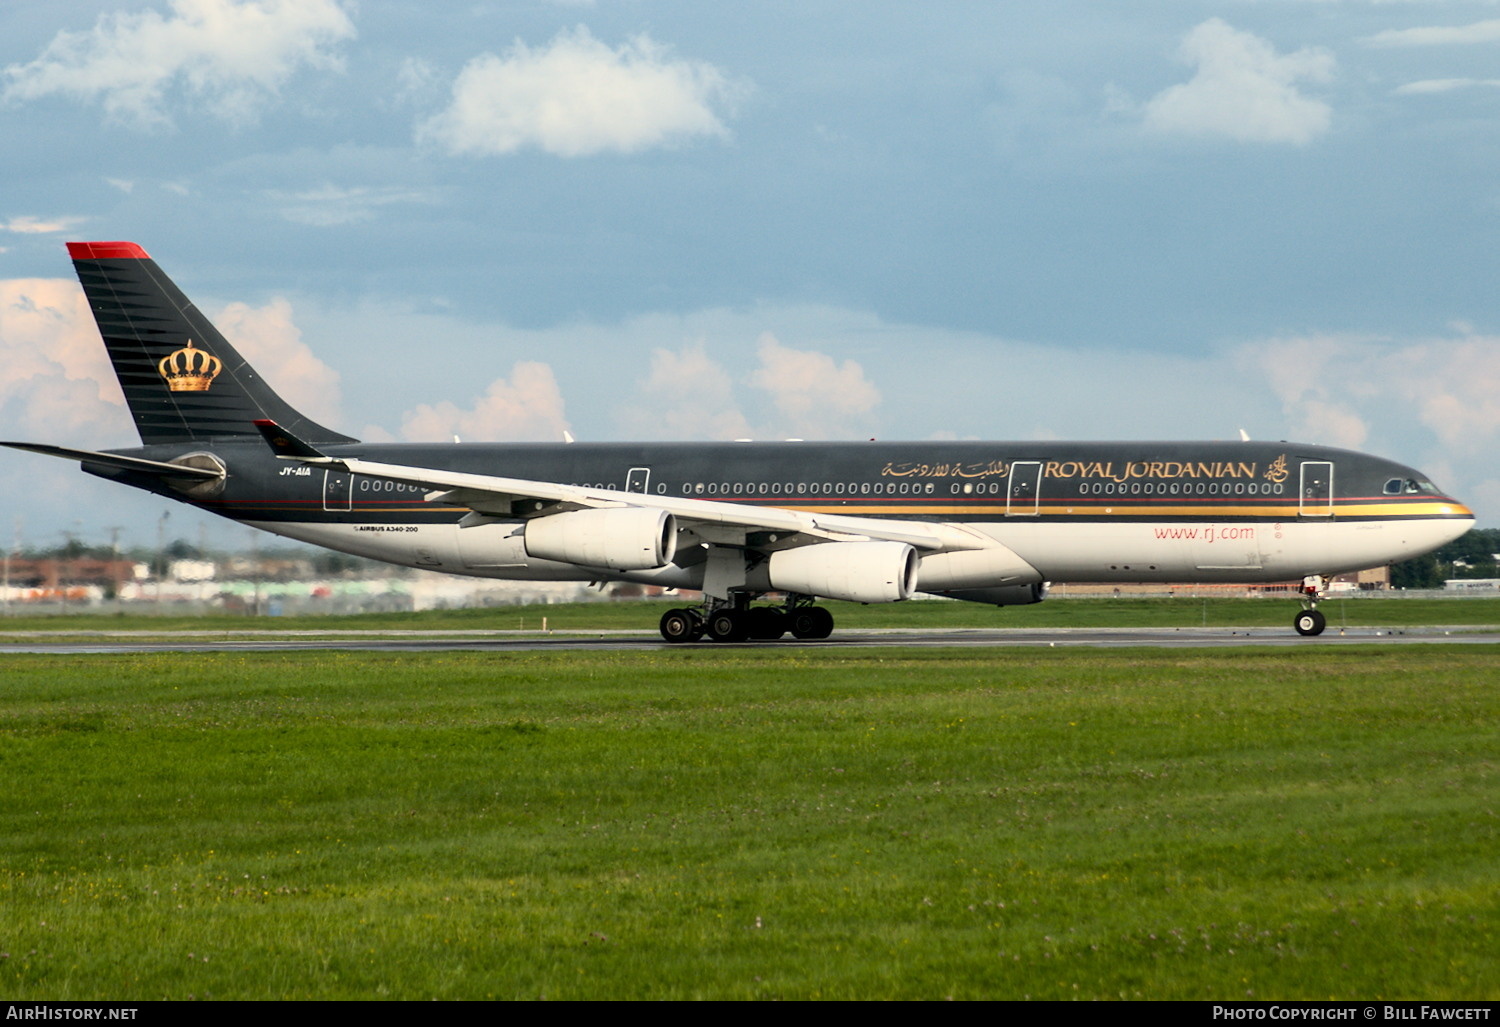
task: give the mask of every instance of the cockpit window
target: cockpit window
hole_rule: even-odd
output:
[[[1411,479],[1393,478],[1387,480],[1383,489],[1384,495],[1437,495],[1441,494],[1435,485],[1428,481],[1420,479]]]

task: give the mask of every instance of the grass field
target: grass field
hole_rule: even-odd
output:
[[[626,654],[176,654],[127,657],[9,656],[0,659],[0,992],[12,999],[393,998],[1500,998],[1500,819],[1496,738],[1500,652],[1489,646],[1269,650],[1265,651],[681,650]]]

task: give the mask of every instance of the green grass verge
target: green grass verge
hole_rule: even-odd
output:
[[[257,618],[217,614],[188,616],[94,613],[0,618],[0,638],[7,632],[74,630],[322,630],[330,632],[364,630],[540,630],[544,616],[550,631],[654,630],[661,613],[677,603],[662,601],[627,601],[395,613]],[[922,601],[864,606],[850,603],[826,602],[842,630],[881,628],[1110,627],[1288,627],[1298,607],[1294,599],[1186,598],[1057,598],[1029,606],[998,608],[968,603]],[[1360,627],[1500,624],[1500,598],[1426,599],[1372,598],[1334,599],[1321,604],[1331,627]]]
[[[1500,996],[1496,736],[1500,656],[1495,647],[1345,647],[1291,652],[679,650],[633,654],[356,654],[17,656],[0,658],[0,992],[13,999],[302,998],[1493,998]]]

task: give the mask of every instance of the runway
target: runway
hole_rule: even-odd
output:
[[[1429,644],[1462,645],[1500,644],[1500,626],[1466,626],[1330,629],[1319,637],[1303,638],[1288,628],[1258,628],[978,629],[837,631],[829,640],[810,641],[787,638],[771,642],[666,644],[655,631],[619,631],[588,633],[550,633],[510,631],[220,632],[66,631],[0,635],[0,654],[15,653],[76,655],[183,652],[239,653],[320,650],[407,652],[469,651],[502,653],[529,652],[764,650],[816,647],[842,649],[911,647],[928,648],[1194,648]]]

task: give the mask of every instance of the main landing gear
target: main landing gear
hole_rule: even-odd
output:
[[[1303,608],[1294,619],[1294,627],[1298,634],[1305,636],[1315,636],[1321,634],[1326,626],[1326,617],[1316,608],[1317,604],[1323,597],[1323,589],[1327,579],[1320,575],[1312,575],[1305,578],[1300,590],[1302,595],[1301,602]]]
[[[738,594],[729,601],[708,599],[702,608],[681,608],[668,610],[660,620],[660,634],[668,643],[683,643],[697,641],[706,635],[714,641],[731,642],[775,640],[788,633],[799,639],[814,640],[827,638],[834,628],[834,617],[824,608],[815,606],[809,597],[792,595],[783,607],[749,607],[749,596]]]

